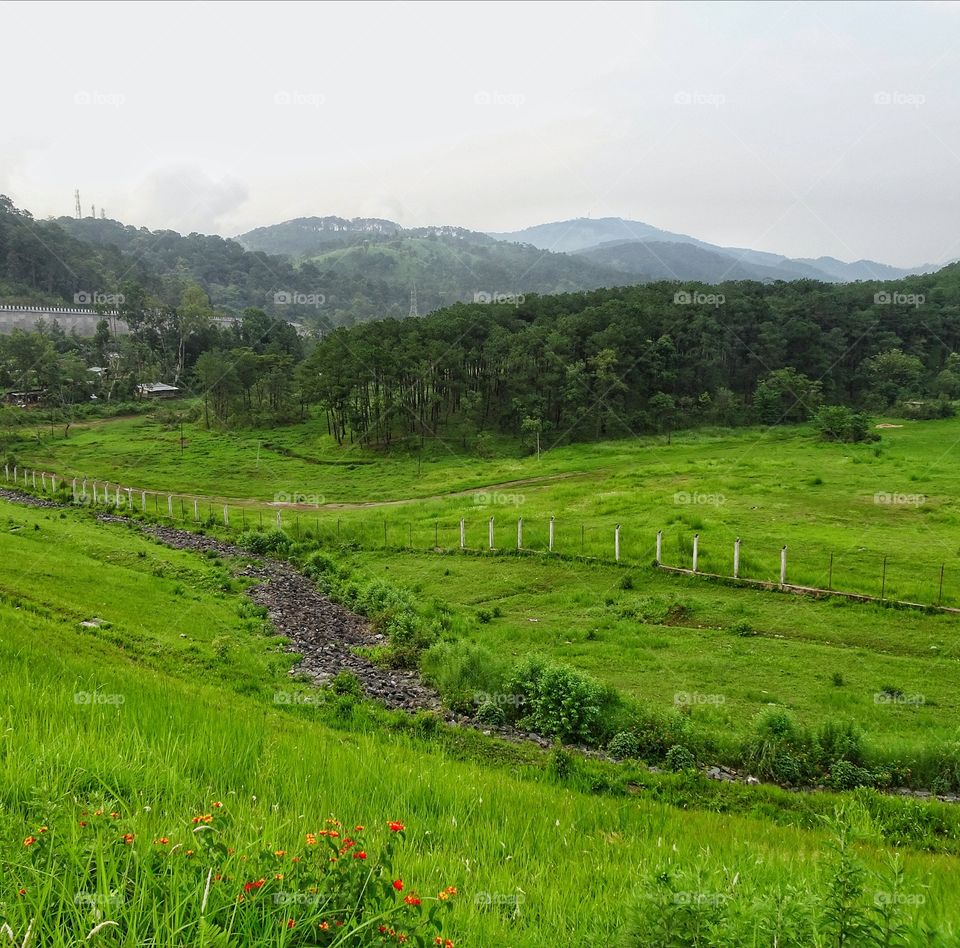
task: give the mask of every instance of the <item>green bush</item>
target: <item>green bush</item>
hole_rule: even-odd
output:
[[[668,769],[677,772],[692,770],[696,769],[697,765],[695,757],[689,749],[681,745],[675,745],[668,750],[665,759],[665,763]]]
[[[238,538],[238,545],[256,555],[282,554],[288,550],[291,544],[290,538],[281,530],[275,528],[263,532],[252,530],[241,533]]]
[[[629,731],[620,731],[608,742],[607,749],[609,755],[615,759],[620,760],[631,758],[639,758],[640,754],[640,745],[637,735]]]
[[[533,656],[515,667],[507,682],[507,690],[518,698],[516,713],[520,724],[545,735],[568,741],[592,742],[596,740],[600,729],[602,707],[605,703],[606,694],[602,686],[592,679],[566,666],[551,663],[539,656]]]

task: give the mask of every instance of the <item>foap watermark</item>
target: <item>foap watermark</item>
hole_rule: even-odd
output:
[[[725,304],[725,298],[724,294],[714,293],[704,293],[700,291],[690,292],[682,289],[674,294],[673,301],[675,305],[711,305],[717,307]]]
[[[925,696],[918,693],[907,694],[895,689],[893,690],[885,690],[874,694],[874,703],[879,705],[886,704],[914,706],[920,706],[925,704]]]
[[[679,491],[674,493],[673,498],[674,505],[698,505],[719,507],[726,503],[726,499],[724,495],[719,493],[712,493]]]
[[[526,101],[525,95],[515,92],[511,92],[489,91],[483,90],[475,93],[473,97],[474,104],[480,106],[507,106],[518,108]]]
[[[85,893],[77,893],[74,897],[74,904],[91,909],[104,908],[116,908],[124,904],[124,900],[121,895],[109,894]]]
[[[124,104],[127,99],[124,94],[113,92],[105,92],[82,90],[75,93],[73,98],[74,104],[82,106],[104,106],[118,108]]]
[[[99,291],[93,291],[81,290],[74,293],[73,299],[76,305],[108,305],[112,306],[123,305],[125,301],[125,296],[121,293],[107,293]]]
[[[874,305],[897,305],[912,306],[917,309],[924,304],[926,299],[924,294],[881,291],[874,294]]]
[[[313,893],[289,891],[281,891],[273,894],[273,901],[275,905],[282,906],[311,906],[316,905],[328,897]]]
[[[493,292],[485,291],[475,291],[473,299],[474,303],[483,304],[505,304],[517,306],[522,305],[525,301],[525,295],[520,293],[497,291]]]
[[[724,904],[729,898],[722,893],[695,891],[678,891],[673,893],[672,898],[673,903],[677,905],[685,905],[692,906],[696,905],[713,906],[719,906]]]
[[[273,698],[274,705],[295,706],[320,706],[323,702],[322,695],[297,692],[289,692],[279,691],[274,693]]]
[[[125,703],[125,697],[123,694],[115,693],[79,691],[74,694],[73,699],[75,704],[80,705],[111,705],[118,706]]]
[[[517,507],[525,503],[525,495],[521,494],[497,492],[477,492],[473,494],[473,502],[474,506],[512,506]]]
[[[723,106],[726,101],[726,96],[722,93],[680,90],[676,92],[673,98],[674,104],[682,106],[706,106],[716,108]]]
[[[473,701],[477,706],[492,705],[500,707],[509,706],[519,706],[523,700],[522,696],[516,694],[506,693],[490,693],[479,691],[474,694]]]
[[[478,906],[500,906],[517,909],[525,900],[525,895],[520,893],[477,892],[474,898],[474,904]]]
[[[709,694],[697,692],[677,692],[674,696],[674,706],[712,705],[717,706],[725,704],[725,695],[721,694]]]
[[[893,906],[908,906],[917,907],[926,904],[926,896],[922,893],[917,893],[897,891],[876,891],[874,894],[874,904],[876,907]]]
[[[874,104],[881,106],[905,106],[917,108],[926,103],[926,95],[919,93],[908,93],[896,91],[879,91],[874,94]]]
[[[907,506],[918,507],[924,505],[928,498],[922,494],[911,494],[895,492],[878,491],[874,495],[874,504],[886,506]]]
[[[275,494],[273,502],[276,504],[318,507],[326,503],[325,496],[313,493],[291,492],[282,491]]]
[[[324,306],[326,302],[325,294],[319,293],[305,293],[297,291],[287,290],[279,290],[273,294],[273,301],[275,305],[303,305],[319,307]]]
[[[294,90],[283,90],[275,93],[273,97],[274,104],[280,106],[294,106],[318,108],[325,103],[326,99],[324,94],[316,92],[305,92]]]

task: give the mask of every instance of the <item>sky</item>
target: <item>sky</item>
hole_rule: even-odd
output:
[[[309,3],[0,3],[4,82],[0,91],[0,190],[38,217],[72,214],[77,187],[84,207],[137,226],[230,235],[303,215],[378,216],[409,226],[452,224],[482,231],[507,231],[573,217],[622,216],[716,243],[807,257],[867,258],[903,266],[960,258],[958,201],[960,164],[960,3],[916,2],[644,3],[605,2]]]

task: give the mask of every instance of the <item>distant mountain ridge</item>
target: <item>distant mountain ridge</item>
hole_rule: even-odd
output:
[[[795,259],[769,252],[715,245],[690,236],[662,230],[646,223],[619,218],[580,218],[531,226],[520,231],[490,234],[497,239],[517,243],[526,243],[542,249],[585,255],[596,263],[610,266],[625,274],[644,279],[653,266],[651,259],[670,257],[671,269],[659,271],[661,279],[707,279],[701,275],[705,258],[694,250],[708,251],[738,264],[735,272],[750,275],[726,278],[770,280],[815,279],[827,282],[854,282],[860,280],[886,280],[935,271],[945,264],[927,264],[910,268],[902,268],[867,260],[848,263],[829,257]],[[685,249],[668,254],[645,252],[636,246],[644,244],[679,244]],[[634,252],[624,251],[624,245],[635,245]]]

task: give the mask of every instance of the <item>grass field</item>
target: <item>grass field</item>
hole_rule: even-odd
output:
[[[739,741],[766,707],[787,708],[809,727],[834,719],[857,721],[877,759],[921,762],[957,739],[958,617],[829,599],[820,601],[657,572],[651,568],[656,529],[664,529],[664,562],[689,565],[692,535],[699,532],[701,569],[729,573],[733,536],[743,537],[742,574],[775,579],[781,543],[788,543],[790,581],[878,594],[886,555],[885,595],[928,603],[939,599],[940,564],[944,565],[943,602],[960,604],[960,548],[956,541],[960,479],[950,451],[960,439],[960,420],[913,423],[885,430],[878,445],[826,445],[804,428],[682,434],[667,444],[663,438],[556,448],[536,459],[503,442],[500,457],[482,461],[449,445],[434,445],[422,458],[401,449],[389,454],[335,446],[318,420],[279,430],[228,435],[188,426],[181,458],[178,432],[143,417],[94,423],[65,438],[46,432],[15,447],[15,461],[59,472],[233,502],[232,528],[261,523],[256,500],[309,498],[319,505],[284,510],[285,526],[296,537],[312,536],[344,550],[358,568],[448,603],[463,614],[493,619],[470,626],[472,638],[500,655],[546,654],[588,673],[628,695],[663,708],[686,702],[696,725],[722,743]],[[516,545],[516,517],[524,519],[524,548],[545,551],[549,516],[556,516],[556,555],[436,555],[459,547],[459,517],[466,521],[468,548],[484,549],[489,516],[497,518],[497,547]],[[612,527],[623,525],[623,563],[612,565]],[[276,515],[271,506],[262,521],[270,525]],[[887,701],[885,693],[918,700]]]
[[[741,575],[776,581],[781,546],[788,545],[788,579],[793,582],[921,602],[960,605],[960,548],[955,535],[960,522],[960,476],[951,452],[960,441],[960,419],[901,423],[904,427],[884,430],[878,445],[826,444],[804,428],[680,433],[668,445],[662,437],[558,447],[536,458],[503,441],[496,457],[483,461],[454,443],[428,444],[422,453],[400,449],[387,453],[334,445],[321,419],[272,431],[228,434],[188,425],[181,456],[178,429],[141,418],[95,423],[63,438],[61,432],[39,431],[40,440],[24,438],[9,451],[24,465],[159,491],[201,496],[250,508],[242,517],[272,519],[272,502],[307,501],[284,517],[372,546],[387,546],[456,547],[459,541],[459,518],[465,517],[468,547],[486,547],[488,517],[496,517],[498,547],[515,547],[518,516],[524,519],[524,547],[546,550],[549,517],[556,517],[556,552],[613,558],[613,525],[622,524],[622,559],[641,564],[653,560],[656,530],[664,530],[664,563],[690,566],[693,533],[700,534],[700,570],[731,573],[733,538],[742,537]]]
[[[618,943],[646,878],[669,870],[686,904],[715,906],[739,885],[749,899],[783,894],[788,902],[828,874],[828,831],[783,826],[753,817],[681,810],[649,799],[590,794],[548,774],[522,752],[473,764],[444,751],[443,744],[373,726],[347,704],[334,707],[338,727],[321,704],[279,708],[271,699],[290,663],[221,561],[168,550],[121,526],[96,524],[83,512],[38,511],[0,503],[0,687],[4,696],[0,775],[0,918],[20,939],[33,921],[32,945],[75,945],[99,924],[95,944],[138,945],[159,933],[162,944],[328,944],[305,940],[305,903],[264,903],[260,915],[236,907],[243,881],[271,864],[289,879],[268,883],[275,893],[295,884],[287,854],[302,850],[302,838],[332,817],[367,825],[370,855],[388,845],[387,820],[403,820],[407,829],[390,872],[426,898],[450,885],[459,889],[443,931],[459,945],[594,945]],[[957,858],[905,850],[900,890],[908,917],[934,925],[937,944],[954,944]],[[882,865],[886,848],[862,804],[850,800],[858,857],[874,869]],[[209,812],[230,851],[201,850],[192,816]],[[219,875],[209,899],[202,897],[208,866]],[[171,889],[164,901],[149,895],[151,885]],[[156,852],[170,846],[180,855],[165,862]]]

